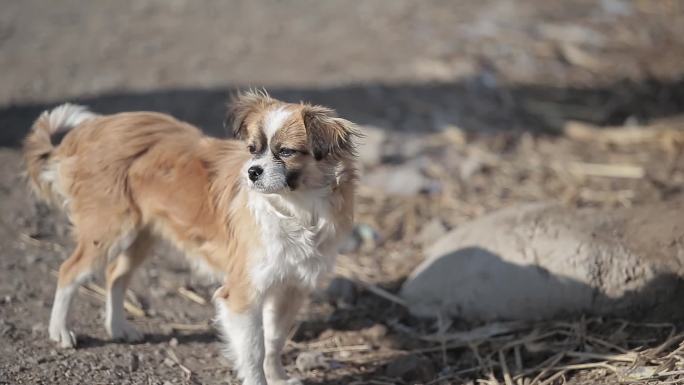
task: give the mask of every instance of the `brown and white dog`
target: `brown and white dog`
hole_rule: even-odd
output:
[[[155,239],[168,239],[221,284],[214,297],[218,321],[243,384],[299,384],[285,373],[279,356],[305,295],[332,266],[339,241],[351,229],[356,176],[354,142],[359,133],[354,123],[337,117],[332,110],[319,106],[285,103],[269,97],[265,92],[242,93],[230,104],[227,122],[238,140],[222,140],[203,135],[199,129],[161,113],[134,112],[103,116],[89,112],[85,107],[65,104],[39,116],[25,142],[24,155],[32,186],[44,200],[64,209],[72,223],[77,247],[61,266],[49,327],[49,337],[64,347],[73,347],[77,340],[67,324],[70,304],[77,287],[101,267],[106,266],[106,329],[112,338],[133,341],[143,337],[125,319],[123,308],[124,293],[134,270],[142,263]],[[56,146],[51,142],[63,134],[63,140]]]

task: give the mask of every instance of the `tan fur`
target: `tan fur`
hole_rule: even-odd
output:
[[[69,307],[79,284],[99,268],[106,268],[105,328],[112,338],[136,341],[144,337],[125,319],[123,305],[125,290],[136,268],[142,264],[157,237],[174,243],[190,259],[207,268],[222,283],[214,295],[218,324],[239,376],[248,385],[290,385],[302,383],[288,376],[279,357],[300,306],[323,274],[331,269],[340,240],[351,230],[353,219],[353,196],[357,178],[353,138],[360,135],[353,123],[336,117],[333,111],[324,107],[280,102],[259,91],[239,95],[230,106],[230,128],[241,141],[210,138],[193,126],[160,113],[135,112],[104,116],[95,115],[82,106],[66,104],[40,115],[25,142],[24,155],[31,184],[41,198],[65,210],[73,224],[76,250],[61,266],[48,329],[49,338],[66,348],[76,346],[76,336],[68,327]],[[58,134],[66,134],[57,146]]]
[[[47,120],[39,117],[26,141],[24,151],[29,176],[40,196],[51,202],[62,202],[73,224],[77,246],[73,254],[60,267],[58,286],[62,287],[72,282],[80,275],[94,271],[98,266],[108,263],[108,284],[117,279],[128,280],[133,269],[141,263],[151,235],[168,239],[191,258],[199,258],[214,271],[224,274],[229,285],[229,292],[224,295],[231,309],[241,312],[252,300],[248,271],[248,249],[259,242],[259,230],[247,208],[245,187],[241,185],[239,171],[250,155],[242,141],[215,139],[205,136],[196,128],[166,115],[147,112],[134,112],[98,117],[88,121],[71,130],[56,149],[50,143],[51,129]],[[335,187],[334,208],[341,230],[351,227],[355,171],[349,158],[346,173]],[[258,120],[260,107],[277,101],[257,95],[237,103],[234,108],[237,118],[236,134],[249,138],[252,122]],[[281,142],[307,152],[312,144],[304,130],[303,119],[295,119]],[[49,166],[56,167],[59,181],[59,194],[39,177],[40,171]],[[333,140],[334,132],[324,132],[317,141]],[[126,262],[107,260],[125,252],[128,258]],[[308,106],[288,104],[288,108],[304,111]],[[299,159],[302,168],[314,159]],[[344,147],[336,144],[329,151]],[[127,238],[131,238],[131,244],[123,244]]]

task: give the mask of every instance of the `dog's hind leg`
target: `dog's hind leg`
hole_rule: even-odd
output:
[[[103,256],[101,251],[94,243],[79,240],[77,247],[69,258],[62,263],[59,270],[58,282],[51,313],[49,328],[49,335],[50,339],[59,343],[61,347],[66,348],[76,347],[76,336],[68,327],[69,312],[73,297],[81,283],[88,279],[92,274]]]
[[[106,303],[105,328],[112,339],[119,340],[124,340],[130,342],[142,340],[143,334],[136,330],[125,318],[124,305],[125,293],[133,273],[136,268],[141,265],[147,256],[150,248],[151,242],[150,235],[143,231],[138,234],[136,238],[129,247],[120,254],[107,266],[106,273],[106,288],[107,292]]]

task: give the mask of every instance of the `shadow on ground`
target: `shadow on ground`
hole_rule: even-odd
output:
[[[589,122],[599,125],[623,124],[629,118],[644,121],[684,113],[684,79],[669,81],[649,80],[641,82],[623,81],[600,88],[559,88],[540,86],[491,87],[481,78],[471,78],[456,83],[383,85],[379,84],[352,85],[328,88],[268,88],[273,96],[289,101],[307,101],[334,107],[342,116],[361,124],[370,124],[392,130],[418,132],[434,130],[452,124],[463,129],[482,132],[507,131],[530,131],[538,133],[557,133],[565,121],[571,119]],[[211,89],[178,89],[141,92],[125,92],[78,98],[69,101],[85,104],[101,114],[135,110],[148,110],[168,113],[197,125],[211,135],[222,135],[221,123],[224,116],[224,106],[230,94],[240,87],[226,87]],[[24,104],[0,107],[0,146],[11,147],[18,145],[39,113],[67,100],[58,100],[44,104]]]

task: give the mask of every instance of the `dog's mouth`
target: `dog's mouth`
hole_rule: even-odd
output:
[[[283,177],[283,181],[278,180],[279,178],[270,178],[270,180],[266,179],[259,179],[255,181],[249,181],[248,183],[251,189],[254,191],[265,194],[273,194],[281,192],[289,188]]]

